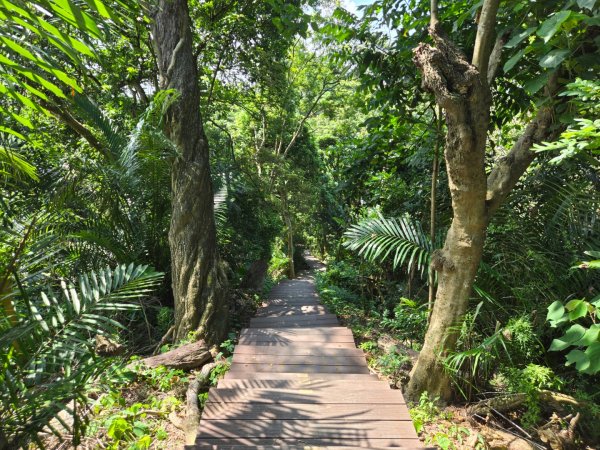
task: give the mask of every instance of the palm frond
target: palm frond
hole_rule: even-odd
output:
[[[415,266],[422,276],[429,264],[431,255],[436,247],[428,236],[423,231],[421,223],[407,215],[399,218],[387,218],[381,217],[373,219],[367,219],[351,226],[344,234],[345,240],[343,245],[353,251],[357,251],[359,255],[372,262],[383,261],[389,257],[393,257],[393,267],[406,264],[409,272]]]
[[[116,320],[114,314],[139,308],[139,300],[150,293],[161,281],[163,275],[150,270],[147,266],[130,264],[91,272],[79,276],[76,283],[63,280],[58,286],[52,284],[41,291],[37,300],[15,301],[17,313],[14,318],[0,317],[0,401],[2,405],[0,417],[14,445],[21,445],[34,438],[64,411],[68,411],[72,404],[85,404],[87,388],[106,368],[110,360],[98,357],[94,350],[94,339],[97,334],[112,335],[123,326]]]

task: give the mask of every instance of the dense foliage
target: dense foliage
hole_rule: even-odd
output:
[[[448,148],[446,112],[426,88],[413,60],[413,49],[429,38],[430,1],[374,0],[353,13],[328,1],[190,0],[186,3],[198,76],[199,112],[209,154],[219,265],[229,284],[224,307],[232,325],[243,321],[234,295],[303,269],[302,252],[308,250],[328,262],[328,271],[318,279],[323,300],[351,325],[375,368],[401,385],[406,383],[412,355],[423,348],[440,275],[431,266],[441,250],[455,213],[445,152]],[[165,431],[155,424],[138,436],[135,430],[137,409],[118,415],[111,408],[122,405],[124,355],[102,354],[97,341],[114,343],[126,356],[152,354],[177,320],[172,309],[181,301],[173,291],[170,231],[175,194],[173,174],[183,154],[172,139],[174,111],[187,99],[164,85],[153,27],[157,4],[124,0],[44,1],[0,0],[0,449],[44,445],[49,434],[68,435],[74,445],[101,428],[105,428],[114,448],[146,448]],[[548,139],[533,146],[534,157],[487,225],[486,240],[465,315],[449,329],[457,344],[443,353],[443,368],[451,381],[454,401],[474,401],[490,391],[526,393],[528,399],[518,423],[531,430],[546,420],[538,392],[550,390],[571,395],[587,405],[581,436],[590,443],[599,438],[588,415],[597,413],[600,360],[600,270],[600,190],[599,51],[600,9],[594,0],[509,1],[501,2],[494,24],[494,65],[490,82],[490,124],[487,130],[485,175],[489,175],[544,108],[554,108]],[[461,50],[469,53],[477,38],[482,2],[440,1],[438,21]],[[425,424],[437,408],[425,394],[415,417]],[[391,336],[400,347],[384,352],[376,344],[380,336]],[[110,396],[101,398],[92,413],[93,391],[112,384]],[[153,371],[138,376],[158,385]],[[161,377],[184,377],[167,371]]]

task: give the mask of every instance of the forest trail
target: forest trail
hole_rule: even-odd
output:
[[[423,447],[416,434],[401,391],[390,389],[387,383],[370,374],[363,352],[356,348],[351,330],[340,326],[336,316],[330,313],[319,301],[313,273],[324,266],[315,259],[308,256],[311,271],[302,273],[297,279],[283,281],[274,288],[247,328],[241,332],[239,343],[235,348],[231,369],[215,388],[210,390],[194,449],[238,449],[245,448],[282,449],[334,448],[339,450],[353,448],[379,448],[414,449]]]

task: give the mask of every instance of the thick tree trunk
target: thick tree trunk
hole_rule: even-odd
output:
[[[226,333],[227,306],[224,296],[226,279],[218,257],[213,209],[213,194],[210,176],[208,141],[204,133],[199,106],[200,102],[196,61],[193,55],[192,40],[187,0],[160,0],[153,26],[153,41],[157,56],[161,89],[175,89],[181,96],[169,111],[166,122],[167,134],[177,146],[180,152],[172,166],[172,215],[169,236],[172,264],[172,284],[175,302],[175,339],[181,339],[194,330],[209,344],[219,341]]]

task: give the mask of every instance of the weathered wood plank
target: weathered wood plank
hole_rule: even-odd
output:
[[[271,404],[239,403],[207,403],[203,415],[203,420],[264,420],[268,419],[287,420],[347,420],[364,421],[380,419],[391,421],[406,421],[411,419],[407,409],[394,405],[337,404]]]
[[[246,328],[241,331],[240,336],[268,335],[272,335],[276,334],[281,335],[314,335],[323,336],[340,335],[353,337],[352,332],[348,328],[339,326],[335,327],[324,328],[316,326],[307,326],[302,329],[292,328],[287,329],[284,327],[271,328],[267,327],[259,328]]]
[[[387,438],[375,439],[352,437],[307,438],[299,437],[292,439],[268,438],[256,438],[252,437],[234,438],[214,438],[212,439],[199,437],[197,445],[203,445],[195,448],[212,448],[211,445],[219,445],[218,449],[222,449],[224,445],[235,445],[248,447],[267,446],[276,446],[281,450],[286,449],[294,445],[301,449],[306,450],[307,445],[309,450],[313,450],[312,446],[346,446],[355,450],[362,447],[364,448],[373,449],[393,447],[397,450],[414,449],[423,449],[422,442],[414,438]]]
[[[348,356],[323,356],[301,355],[255,355],[239,354],[235,353],[233,357],[233,363],[252,364],[258,364],[295,365],[314,365],[333,366],[362,365],[366,366],[366,361],[364,355]]]
[[[256,379],[221,379],[218,383],[218,388],[259,389],[314,389],[314,388],[347,390],[356,387],[356,380],[342,380],[312,379],[305,380],[301,379],[297,380],[283,379],[276,380],[270,379],[266,380]],[[360,380],[360,386],[367,390],[380,389],[389,391],[390,387],[387,383],[375,379],[367,378]]]
[[[406,405],[400,390],[387,390],[369,391],[361,389],[359,383],[354,390],[343,391],[339,390],[302,389],[254,389],[250,390],[230,389],[213,389],[209,392],[208,403],[285,403],[328,404],[355,404],[360,403],[369,405],[382,404]]]
[[[360,365],[333,366],[301,365],[271,364],[266,365],[260,364],[246,364],[238,363],[230,369],[230,372],[241,374],[246,374],[246,378],[253,378],[253,373],[283,373],[287,372],[304,373],[312,373],[316,374],[325,373],[350,374],[368,374],[369,370],[366,366]]]
[[[282,340],[276,339],[254,340],[251,338],[244,338],[239,341],[242,345],[256,347],[279,348],[284,348],[297,345],[318,346],[325,348],[338,348],[355,349],[356,347],[353,339],[342,342],[324,342],[314,338],[302,341],[297,339],[293,340]]]
[[[234,354],[261,355],[284,355],[329,356],[333,357],[350,356],[359,356],[364,357],[364,352],[353,345],[348,348],[338,347],[324,347],[319,344],[314,344],[306,343],[304,344],[288,344],[284,346],[261,346],[240,344],[235,347]]]
[[[283,317],[251,318],[250,323],[250,327],[296,327],[309,325],[322,327],[325,326],[340,326],[336,316],[331,314],[322,315]]]
[[[250,376],[252,380],[337,380],[355,381],[359,383],[363,381],[378,380],[377,376],[373,374],[349,374],[327,373],[301,373],[297,372],[293,373],[281,373],[257,372],[249,374],[245,372],[230,371],[229,370],[225,375],[224,379],[246,379]]]
[[[335,445],[329,446],[313,445],[305,444],[301,442],[295,445],[282,440],[277,440],[275,445],[252,445],[251,449],[258,450],[357,450],[356,446],[351,447]],[[248,450],[248,445],[234,445],[212,444],[203,445],[185,446],[183,450],[195,450],[199,449],[214,450]],[[369,450],[438,450],[434,447],[429,447],[425,448],[420,446],[418,447],[407,446],[397,447],[375,447],[369,446]],[[209,440],[216,442],[221,442],[221,440]]]
[[[265,420],[203,420],[200,436],[207,438],[220,438],[224,437],[231,438],[251,436],[257,438],[268,438],[293,439],[299,436],[309,439],[314,438],[355,439],[412,438],[416,440],[417,436],[411,421],[368,420],[361,421],[353,420],[293,420],[289,421],[264,419]]]

